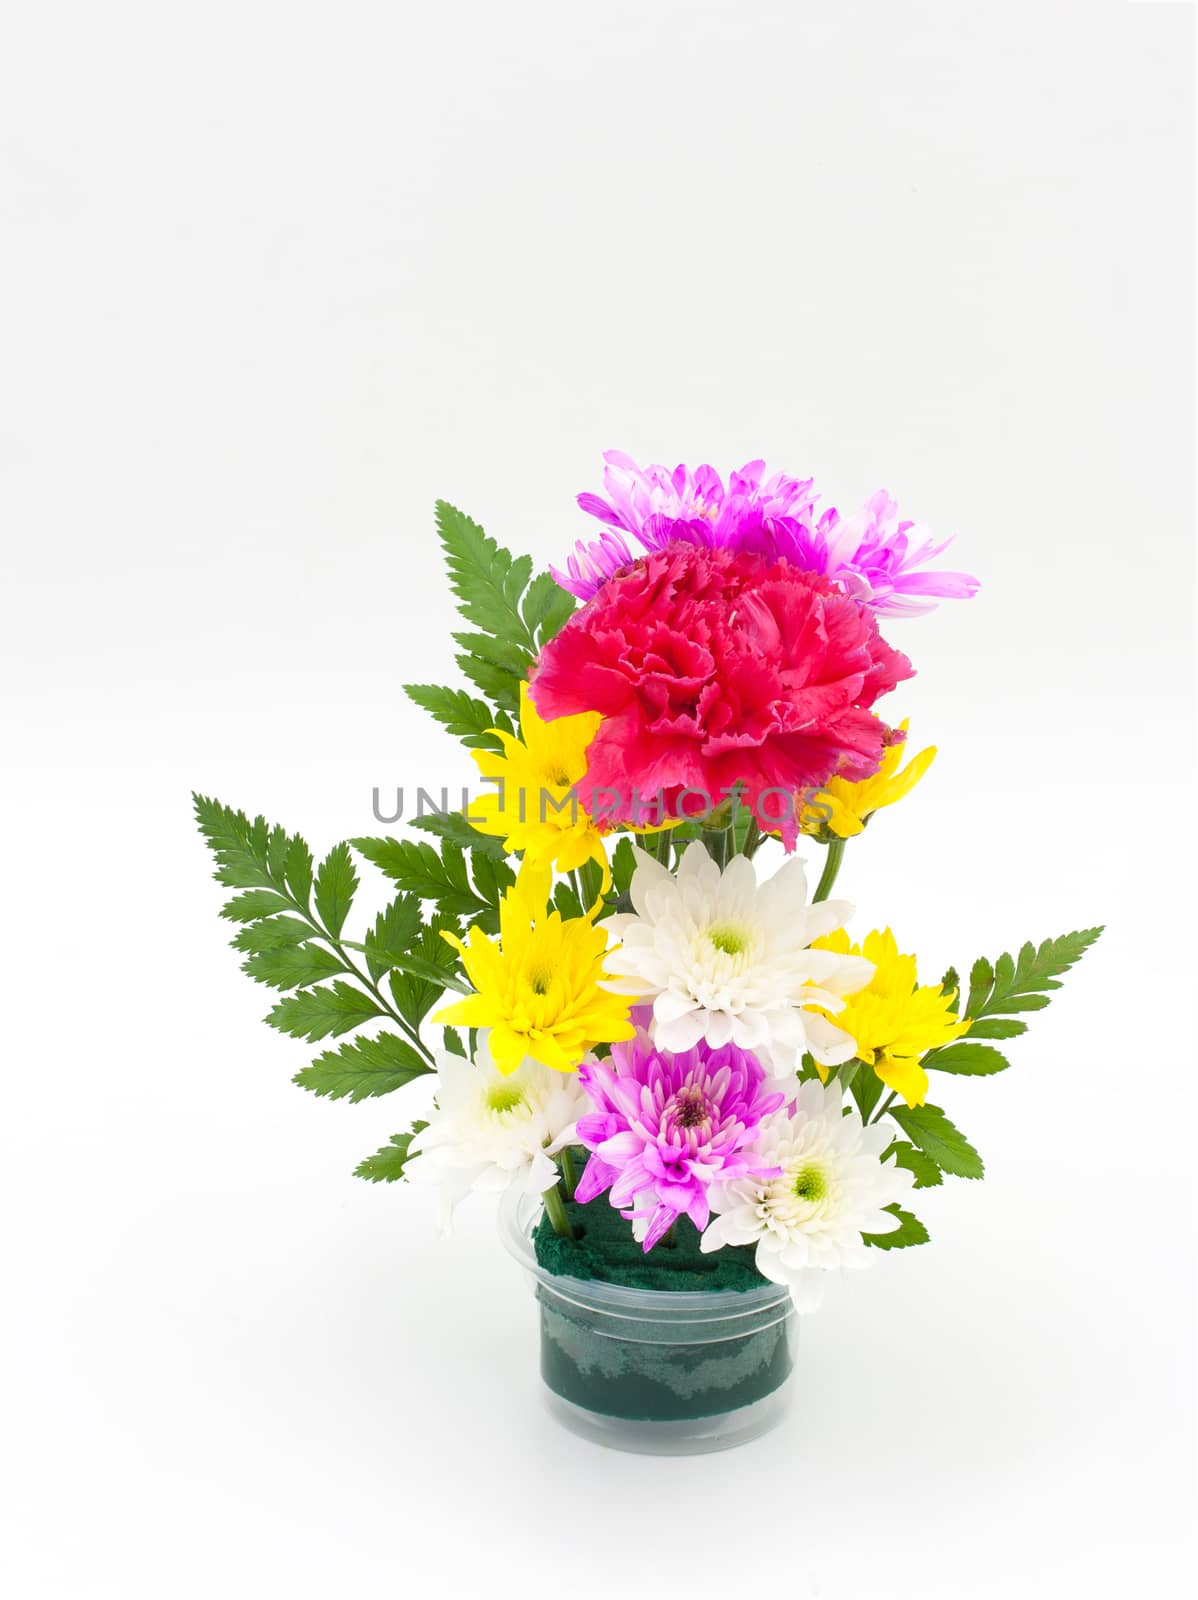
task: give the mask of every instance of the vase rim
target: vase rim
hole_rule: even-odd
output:
[[[586,1279],[550,1272],[538,1262],[531,1236],[543,1209],[540,1197],[528,1194],[515,1184],[503,1194],[498,1217],[501,1239],[510,1254],[535,1280],[559,1298],[633,1320],[666,1318],[679,1321],[732,1322],[748,1317],[759,1321],[763,1313],[778,1307],[784,1316],[792,1312],[789,1287],[769,1282],[748,1290],[659,1290],[634,1287],[591,1278]]]

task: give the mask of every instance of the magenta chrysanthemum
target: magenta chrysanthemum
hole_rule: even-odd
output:
[[[587,771],[576,792],[590,815],[617,823],[700,813],[717,804],[737,784],[763,824],[781,825],[789,848],[794,844],[793,799],[800,792],[818,788],[836,773],[854,781],[874,774],[888,745],[901,737],[870,711],[879,696],[913,674],[909,660],[882,640],[872,614],[824,578],[750,553],[672,544],[609,580],[544,649],[531,677],[531,693],[541,716],[551,719],[592,710],[604,718],[587,751]]]
[[[579,541],[564,573],[554,569],[556,581],[582,599],[592,598],[602,584],[636,558],[625,536],[630,534],[643,551],[656,551],[675,541],[711,548],[748,550],[769,556],[791,558],[798,554],[800,542],[817,526],[812,480],[800,481],[779,473],[766,478],[765,461],[757,460],[730,474],[727,489],[716,470],[705,464],[693,470],[681,464],[672,471],[658,464],[642,469],[624,452],[610,451],[605,454],[604,483],[608,498],[584,492],[577,497],[580,508],[609,526],[597,542]]]
[[[796,562],[809,570],[824,573],[880,615],[917,615],[933,610],[937,598],[971,598],[979,587],[977,578],[956,571],[918,571],[950,545],[951,537],[937,541],[928,536],[927,530],[908,520],[899,520],[897,503],[884,491],[878,491],[855,516],[839,519],[834,513],[806,536],[803,552]]]
[[[729,1183],[742,1176],[775,1177],[778,1171],[755,1162],[751,1149],[760,1122],[784,1103],[783,1093],[772,1090],[757,1058],[732,1044],[713,1049],[704,1043],[677,1055],[658,1051],[643,1031],[631,1041],[614,1045],[607,1062],[584,1062],[579,1080],[597,1110],[577,1123],[578,1138],[592,1153],[575,1192],[579,1202],[588,1202],[610,1188],[610,1202],[631,1219],[647,1223],[642,1248],[650,1251],[678,1216],[686,1214],[701,1232],[709,1221],[708,1190],[713,1183]]]
[[[857,599],[881,614],[912,615],[932,609],[937,598],[967,598],[977,591],[977,580],[964,573],[919,571],[952,541],[934,541],[910,521],[899,521],[896,503],[881,490],[855,516],[844,518],[832,507],[818,514],[812,479],[797,480],[779,472],[767,477],[764,461],[753,461],[730,475],[727,487],[711,466],[640,467],[622,451],[605,454],[605,498],[588,492],[577,496],[581,509],[608,525],[598,541],[579,540],[563,571],[553,569],[557,582],[581,599],[591,600],[603,584],[638,558],[628,536],[644,551],[657,551],[674,542],[757,553],[831,578]]]

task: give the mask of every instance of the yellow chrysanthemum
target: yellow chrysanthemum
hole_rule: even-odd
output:
[[[842,929],[816,940],[813,946],[842,954],[860,955],[875,964],[874,976],[866,988],[846,997],[844,1009],[835,1013],[834,1023],[853,1037],[857,1045],[857,1058],[872,1068],[887,1087],[897,1092],[910,1107],[925,1103],[929,1080],[920,1060],[923,1055],[962,1036],[971,1024],[956,1017],[954,993],[946,993],[940,985],[918,987],[915,957],[901,954],[890,929],[868,933],[861,946],[854,945]],[[826,1081],[827,1069],[816,1061],[821,1078]]]
[[[918,753],[900,773],[899,766],[907,746],[905,740],[888,748],[877,774],[855,783],[835,776],[826,782],[813,803],[805,807],[800,818],[800,830],[809,834],[829,834],[844,839],[861,833],[867,818],[876,810],[892,804],[905,797],[927,772],[937,752],[936,747],[929,747]],[[905,735],[908,725],[905,720],[900,726]]]
[[[605,975],[606,930],[585,916],[565,920],[547,906],[552,877],[549,867],[526,863],[500,905],[500,939],[494,941],[472,926],[465,941],[447,933],[442,935],[460,951],[467,976],[477,992],[440,1010],[434,1020],[489,1030],[490,1052],[497,1068],[505,1074],[513,1073],[527,1055],[563,1073],[576,1070],[585,1052],[597,1044],[633,1038],[635,1030],[628,1018],[634,999],[609,993],[599,986]]]
[[[520,737],[495,730],[503,745],[503,753],[478,750],[472,753],[482,775],[496,784],[496,790],[472,801],[465,815],[478,831],[503,838],[509,853],[522,852],[526,862],[555,866],[562,872],[571,872],[588,860],[596,861],[603,873],[602,892],[611,886],[610,871],[600,831],[572,794],[573,787],[586,773],[586,751],[602,719],[598,713],[582,713],[545,722],[538,713],[525,684],[520,685]]]

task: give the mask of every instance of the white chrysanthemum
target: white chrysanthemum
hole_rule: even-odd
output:
[[[715,1048],[731,1042],[755,1054],[778,1074],[793,1074],[808,1047],[826,1065],[836,1065],[856,1055],[854,1039],[809,1007],[842,1010],[844,996],[867,986],[875,967],[863,958],[808,948],[812,941],[844,925],[854,907],[839,899],[808,905],[804,863],[795,857],[760,886],[750,859],[737,855],[722,872],[698,841],[686,848],[675,876],[639,849],[630,890],[635,913],[616,915],[607,923],[622,945],[607,956],[608,990],[653,1001],[653,1038],[660,1047],[677,1053],[691,1048],[702,1038]]]
[[[558,1171],[551,1157],[574,1140],[576,1119],[592,1108],[575,1074],[561,1073],[527,1057],[514,1072],[504,1075],[495,1067],[483,1032],[473,1062],[447,1052],[437,1051],[438,1074],[435,1107],[428,1126],[413,1138],[405,1176],[414,1183],[441,1187],[440,1224],[447,1229],[454,1207],[470,1191],[499,1191],[519,1183],[529,1195],[539,1195],[555,1183]]]
[[[782,1169],[776,1179],[744,1179],[711,1188],[708,1199],[717,1214],[701,1237],[701,1250],[709,1253],[727,1245],[756,1244],[755,1264],[770,1281],[789,1285],[798,1311],[807,1312],[819,1306],[828,1269],[868,1266],[872,1254],[861,1235],[892,1232],[901,1221],[885,1207],[903,1199],[915,1181],[912,1172],[880,1157],[893,1139],[893,1129],[883,1125],[864,1125],[855,1109],[843,1112],[839,1087],[810,1080],[800,1086],[792,1114],[784,1107],[764,1120],[753,1152],[761,1164]]]

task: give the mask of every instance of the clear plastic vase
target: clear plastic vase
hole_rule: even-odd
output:
[[[541,1372],[549,1410],[570,1431],[613,1448],[648,1454],[691,1454],[731,1448],[761,1435],[780,1423],[788,1407],[797,1341],[797,1320],[788,1289],[771,1284],[745,1291],[658,1291],[551,1274],[538,1264],[531,1237],[540,1213],[540,1203],[510,1190],[501,1206],[500,1229],[504,1244],[530,1277],[539,1307]]]

